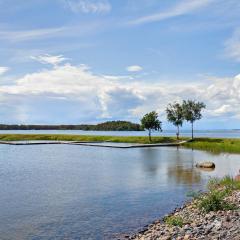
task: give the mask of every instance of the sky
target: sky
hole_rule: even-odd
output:
[[[175,128],[166,121],[165,109],[169,103],[180,102],[184,99],[191,99],[204,102],[207,107],[203,113],[203,119],[195,124],[197,129],[227,129],[240,128],[240,0],[71,0],[0,0],[0,123],[9,124],[71,124],[94,123],[116,120],[126,120],[136,122],[147,112],[156,110],[165,130]],[[185,124],[184,128],[190,128],[189,124]]]

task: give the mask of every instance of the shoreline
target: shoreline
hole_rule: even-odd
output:
[[[58,134],[0,134],[0,141],[4,142],[25,141],[50,141],[75,142],[96,143],[102,142],[115,143],[138,144],[147,145],[147,147],[153,144],[157,144],[178,145],[180,141],[188,141],[180,146],[187,148],[206,151],[218,154],[221,153],[233,153],[240,154],[240,139],[236,138],[195,138],[192,140],[186,137],[182,137],[177,141],[176,137],[158,136],[159,137],[153,136],[152,138],[152,142],[149,142],[148,136],[118,136],[84,135],[80,135]]]
[[[156,147],[174,147],[172,146],[178,147],[182,145],[188,141],[182,141],[170,143],[166,143],[142,144],[132,144],[120,145],[122,143],[117,143],[113,146],[113,142],[106,142],[108,141],[102,142],[87,142],[67,141],[31,141],[24,141],[26,142],[20,141],[0,141],[0,144],[9,145],[23,146],[32,145],[56,145],[60,144],[75,145],[83,146],[98,147],[113,148],[128,149],[137,148]]]
[[[181,207],[177,208],[163,217],[146,226],[140,232],[130,235],[125,235],[123,239],[136,240],[199,240],[221,239],[222,240],[239,240],[240,232],[240,181],[238,189],[233,191],[227,195],[224,199],[229,204],[235,205],[237,209],[227,210],[228,209],[205,212],[201,210],[197,207],[199,200],[197,199],[193,199],[185,202]],[[209,192],[201,193],[201,197],[208,196]],[[218,190],[222,192],[222,189]]]

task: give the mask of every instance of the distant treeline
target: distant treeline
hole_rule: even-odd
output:
[[[109,121],[107,122],[106,122],[94,125],[85,124],[77,125],[12,125],[0,124],[0,130],[78,130],[93,131],[91,130],[100,131],[139,131],[143,130],[140,124],[133,123],[126,121]]]

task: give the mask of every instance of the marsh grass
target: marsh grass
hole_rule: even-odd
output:
[[[152,141],[150,143],[148,136],[108,136],[86,135],[79,135],[57,134],[0,134],[0,141],[28,141],[41,140],[52,141],[50,140],[57,141],[75,141],[98,142],[104,142],[104,141],[124,143],[137,143],[141,144],[160,143],[170,143],[177,142],[177,139],[174,137],[165,137],[161,136],[157,137],[156,136],[152,137]],[[197,138],[192,141],[183,144],[183,147],[195,149],[208,151],[212,153],[218,154],[222,152],[229,153],[240,153],[240,139],[227,139],[205,138]],[[179,141],[186,140],[190,140],[189,138],[183,137]]]
[[[225,198],[230,195],[233,191],[238,190],[240,190],[240,182],[235,180],[229,176],[227,176],[221,179],[215,178],[211,179],[208,183],[208,193],[197,196],[197,205],[199,209],[204,211],[206,212],[222,210],[232,210],[237,209],[235,205],[226,201]]]
[[[232,210],[236,209],[236,206],[234,204],[228,203],[229,202],[225,201],[225,197],[229,194],[225,191],[217,190],[211,190],[208,194],[200,196],[198,200],[198,206],[200,210],[202,210],[207,213],[211,211],[228,210]]]
[[[184,221],[183,218],[179,217],[181,216],[176,216],[172,215],[174,216],[169,216],[165,218],[164,217],[164,222],[170,226],[177,226],[182,227],[184,225]]]
[[[184,144],[185,147],[194,149],[205,150],[214,153],[219,153],[223,152],[230,153],[240,153],[240,139],[230,139],[210,138],[197,138],[192,141]]]
[[[128,143],[139,143],[143,144],[156,143],[171,143],[176,142],[176,138],[172,137],[152,137],[152,141],[150,143],[147,136],[106,136],[84,135],[76,135],[54,134],[0,134],[0,141],[35,141],[39,140],[52,141],[76,141],[97,142],[102,142],[107,141],[111,142]]]

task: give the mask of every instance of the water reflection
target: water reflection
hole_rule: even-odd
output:
[[[141,161],[143,169],[143,173],[150,175],[152,177],[156,176],[158,175],[160,170],[161,170],[161,166],[162,160],[161,162],[162,156],[161,158],[162,153],[160,150],[160,152],[155,148],[148,148],[144,149],[140,149],[142,157],[141,156]]]
[[[186,193],[193,189],[195,190],[202,189],[209,177],[222,176],[229,174],[235,176],[240,168],[239,155],[214,155],[204,152],[173,148],[117,149],[109,149],[63,145],[54,145],[20,147],[14,146],[0,145],[0,204],[1,208],[0,225],[0,237],[4,236],[5,240],[32,239],[63,239],[113,239],[104,237],[120,233],[132,232],[160,217],[186,200]],[[214,172],[205,172],[195,168],[196,162],[212,161],[217,165]]]
[[[194,161],[194,152],[192,151],[188,152],[188,154],[187,154],[179,149],[178,148],[175,152],[175,158],[171,158],[171,165],[169,165],[167,169],[168,173],[168,177],[169,181],[173,181],[177,183],[185,184],[189,184],[191,185],[200,183],[201,179],[201,175],[199,171],[195,168]]]

